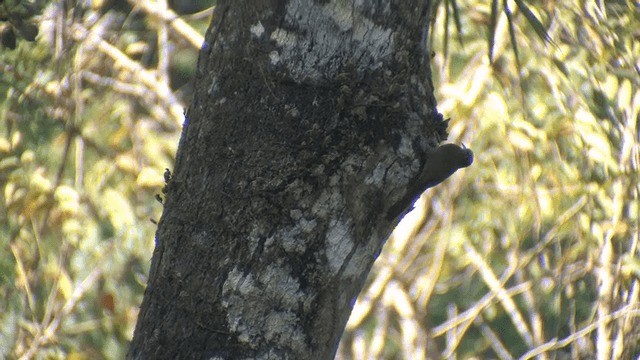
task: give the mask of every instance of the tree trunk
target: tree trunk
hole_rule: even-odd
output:
[[[225,359],[248,358],[332,359],[351,309],[373,263],[402,213],[423,190],[411,185],[422,173],[427,152],[446,137],[446,123],[435,109],[426,40],[430,0],[359,1],[319,0],[220,0],[199,58],[194,97],[185,120],[174,173],[167,185],[165,208],[158,228],[149,279],[128,359]]]

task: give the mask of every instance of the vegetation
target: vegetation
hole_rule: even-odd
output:
[[[435,350],[446,358],[552,358],[560,353],[577,359],[593,353],[623,359],[640,354],[640,252],[638,245],[640,214],[640,8],[628,1],[597,1],[531,2],[447,1],[440,2],[434,20],[432,68],[440,112],[451,118],[449,142],[465,143],[476,155],[474,164],[426,192],[386,244],[355,307],[337,355],[341,358],[423,358]],[[165,167],[171,169],[189,96],[188,86],[211,11],[179,16],[162,2],[93,1],[92,8],[49,6],[37,20],[40,32],[35,42],[18,41],[15,50],[0,50],[0,246],[0,357],[18,358],[122,359],[133,331],[154,244],[155,223],[161,214]]]
[[[638,249],[640,136],[640,77],[639,8],[624,2],[540,2],[533,8],[553,41],[545,44],[522,12],[512,7],[513,29],[520,57],[516,60],[507,14],[497,16],[493,42],[477,34],[491,33],[491,4],[471,1],[459,5],[462,44],[452,40],[445,51],[447,13],[442,5],[436,17],[433,71],[440,111],[450,117],[450,141],[467,143],[476,153],[475,163],[442,185],[425,193],[385,247],[353,312],[341,348],[342,358],[422,358],[432,338],[445,358],[553,358],[556,351],[577,359],[597,352],[607,358],[628,359],[640,353],[639,299],[640,253]],[[489,43],[493,44],[492,62],[489,57]]]

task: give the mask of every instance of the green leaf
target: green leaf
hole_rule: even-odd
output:
[[[519,9],[521,10],[531,26],[533,27],[539,37],[545,41],[554,45],[555,45],[551,38],[540,21],[525,3],[521,0],[514,0]]]
[[[518,48],[516,39],[515,34],[515,30],[513,18],[513,15],[511,11],[508,6],[507,0],[503,0],[503,5],[504,11],[507,17],[510,39],[514,53],[515,58],[518,72],[521,77],[521,66]]]
[[[456,0],[451,0],[451,5],[453,13],[454,18],[454,22],[456,27],[457,36],[459,44],[464,47],[463,39],[462,36],[463,32],[460,18],[459,9],[457,5]]]
[[[449,38],[449,0],[444,0],[445,14],[445,18],[443,26],[444,26],[443,48],[444,58],[448,58]]]
[[[511,11],[508,6],[507,0],[503,0],[504,10],[507,17],[509,30],[510,40],[514,53],[518,75],[518,79],[520,90],[520,100],[524,109],[526,105],[524,97],[524,89],[522,79],[522,70],[517,43],[515,35],[515,30],[513,18],[513,15]]]
[[[490,63],[493,63],[493,51],[495,43],[495,33],[497,25],[498,9],[498,0],[492,0],[490,19],[488,40],[489,44],[489,59]]]

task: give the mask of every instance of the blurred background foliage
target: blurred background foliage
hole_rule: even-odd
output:
[[[354,309],[338,353],[338,358],[479,358],[589,358],[595,354],[604,358],[631,359],[640,354],[640,262],[639,237],[640,67],[640,5],[627,1],[549,1],[439,0],[433,22],[433,73],[440,112],[451,118],[449,142],[465,142],[476,154],[475,163],[422,196],[385,246]],[[5,0],[0,5],[0,25],[4,47],[0,47],[0,277],[0,357],[28,359],[123,359],[144,291],[155,229],[162,207],[155,197],[162,192],[164,170],[172,166],[202,37],[208,25],[214,1],[37,1],[8,15],[18,2]],[[10,27],[15,39],[14,50],[4,42]]]
[[[5,0],[0,5],[3,28],[30,23],[39,25],[35,43],[16,36],[16,46],[0,48],[0,244],[0,358],[43,359],[68,358],[75,359],[124,358],[141,302],[154,243],[155,222],[160,216],[163,206],[154,199],[164,185],[163,174],[173,163],[197,57],[212,11],[212,1],[62,1],[31,3]]]
[[[386,244],[352,313],[337,356],[342,359],[438,358],[455,359],[636,359],[640,354],[640,252],[638,248],[640,173],[640,3],[631,1],[480,1],[440,0],[435,14],[431,42],[435,54],[432,67],[439,112],[451,117],[449,142],[464,143],[475,151],[475,163],[423,195]]]

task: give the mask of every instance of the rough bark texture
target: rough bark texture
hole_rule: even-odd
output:
[[[167,186],[167,199],[158,231],[147,288],[128,358],[141,359],[238,359],[245,358],[332,359],[355,300],[378,253],[400,216],[388,209],[406,209],[421,190],[411,185],[424,171],[425,154],[446,137],[446,124],[435,110],[427,50],[424,46],[430,7],[429,0],[362,1],[281,0],[220,0],[201,52],[193,101],[186,117],[173,177]]]

